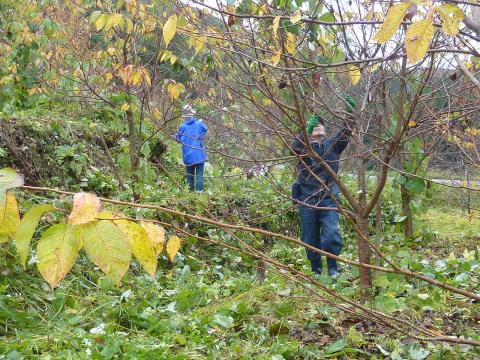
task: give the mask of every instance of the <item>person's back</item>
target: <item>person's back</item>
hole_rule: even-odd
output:
[[[193,165],[199,163],[203,163],[207,160],[204,144],[204,138],[207,132],[207,128],[203,122],[193,117],[189,117],[182,124],[177,132],[176,139],[182,143],[182,148],[183,160],[185,165]]]
[[[204,138],[208,131],[206,125],[200,120],[196,118],[195,113],[192,107],[188,105],[182,109],[182,116],[185,120],[181,125],[175,136],[176,140],[182,143],[182,153],[183,161],[186,167],[187,175],[187,181],[190,191],[192,191],[196,188],[197,192],[203,192],[203,178],[204,164],[207,159],[204,143]]]

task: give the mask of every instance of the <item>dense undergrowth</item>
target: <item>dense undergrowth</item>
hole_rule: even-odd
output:
[[[33,249],[25,272],[18,264],[13,246],[4,244],[0,249],[0,337],[0,359],[314,359],[318,358],[381,359],[473,359],[480,356],[479,350],[468,346],[422,343],[363,317],[351,316],[320,300],[302,284],[292,282],[280,271],[268,267],[265,282],[260,281],[258,261],[243,255],[184,236],[181,253],[172,264],[161,257],[157,276],[151,279],[139,266],[132,268],[118,288],[85,258],[81,257],[65,280],[53,292],[42,279],[35,266],[36,257]],[[165,139],[169,148],[162,158],[162,168],[146,161],[142,165],[142,203],[153,203],[231,223],[250,225],[298,237],[298,222],[296,210],[287,198],[291,175],[282,165],[274,167],[269,176],[247,180],[241,167],[216,161],[206,167],[207,192],[199,195],[186,192],[178,146]],[[428,194],[415,200],[416,233],[412,240],[403,237],[401,206],[397,189],[390,181],[383,197],[382,251],[401,267],[413,270],[451,285],[478,292],[480,277],[480,250],[477,244],[480,225],[477,211],[467,215],[456,190],[434,187]],[[480,340],[480,304],[431,286],[394,274],[377,274],[374,288],[365,295],[358,287],[358,269],[343,265],[343,272],[337,280],[323,275],[317,279],[341,295],[435,332],[440,336],[455,335]],[[97,155],[101,147],[89,136],[71,137],[79,128],[56,127],[54,121],[37,126],[31,141],[58,137],[43,148],[42,172],[34,183],[78,191],[82,189],[130,201],[128,181],[122,191],[105,160]],[[236,236],[272,257],[310,275],[309,265],[302,248],[279,240],[237,232]],[[197,235],[235,245],[236,241],[230,234],[215,227],[148,210],[121,209],[130,216],[158,220],[175,225]],[[18,191],[22,212],[37,203],[52,202],[58,207],[68,208],[70,199],[49,194]],[[356,240],[351,226],[343,218],[341,224],[345,242],[344,257],[356,260]],[[112,143],[110,150],[117,161],[126,157],[121,141]],[[2,143],[2,165],[18,164]],[[60,219],[47,218],[37,231],[36,238],[53,222]],[[451,207],[443,207],[445,197],[451,199]],[[372,214],[371,231],[373,236],[375,226]]]

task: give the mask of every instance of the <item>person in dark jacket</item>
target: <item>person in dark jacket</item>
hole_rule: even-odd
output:
[[[292,187],[292,199],[300,205],[299,211],[300,215],[302,241],[312,246],[338,256],[342,250],[343,240],[338,229],[339,217],[338,210],[322,210],[315,207],[336,208],[340,200],[339,196],[340,190],[338,186],[320,164],[308,155],[303,137],[299,135],[292,143],[292,149],[298,155],[302,156],[296,181]],[[323,120],[319,115],[314,115],[309,118],[306,128],[313,151],[325,161],[335,173],[338,173],[340,156],[348,145],[351,131],[346,124],[338,133],[327,139]],[[322,274],[322,262],[320,254],[307,249],[307,257],[311,263],[312,271],[318,274]],[[338,274],[337,262],[333,259],[327,258],[328,275],[333,276]]]
[[[204,138],[208,131],[207,127],[201,120],[196,117],[194,109],[189,105],[185,105],[182,110],[182,117],[184,121],[179,128],[175,136],[176,140],[182,143],[182,152],[184,165],[186,166],[186,177],[188,186],[190,191],[196,190],[199,193],[203,192],[204,188],[204,164],[207,159],[204,143]]]

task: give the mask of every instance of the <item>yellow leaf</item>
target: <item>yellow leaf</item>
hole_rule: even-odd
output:
[[[108,17],[107,15],[103,13],[96,18],[95,22],[96,30],[99,31],[105,26]]]
[[[361,72],[359,68],[357,66],[353,65],[348,65],[348,74],[350,78],[352,85],[355,85],[360,81],[361,77]]]
[[[375,35],[373,39],[378,42],[382,44],[386,42],[393,37],[400,25],[404,17],[406,12],[412,3],[409,2],[396,4],[390,7],[382,25]]]
[[[295,24],[301,20],[302,19],[302,15],[300,11],[301,10],[297,10],[290,18],[290,22],[293,24]]]
[[[272,28],[274,37],[277,37],[278,33],[278,30],[280,22],[280,16],[276,16],[273,21],[273,25]]]
[[[112,22],[113,26],[119,26],[123,25],[124,20],[122,15],[118,13],[114,13],[112,17]]]
[[[173,38],[176,32],[177,22],[177,14],[172,14],[165,23],[163,27],[163,38],[166,45],[167,48],[169,44]]]
[[[285,48],[289,54],[294,54],[296,49],[296,45],[295,42],[296,40],[295,35],[289,32],[288,31],[286,41]]]
[[[73,208],[70,214],[68,219],[68,223],[74,225],[84,224],[93,221],[101,210],[102,205],[98,197],[94,194],[90,193],[81,192],[75,194],[73,200]]]
[[[104,29],[106,31],[110,30],[112,28],[113,24],[113,16],[104,14],[106,18],[104,26],[103,30]]]
[[[84,247],[88,255],[96,265],[112,279],[117,285],[128,270],[131,259],[131,251],[126,237],[119,227],[111,222],[103,221],[94,221],[80,227]]]
[[[180,87],[178,83],[169,83],[167,86],[167,92],[171,100],[173,101],[177,100],[180,94]]]
[[[178,251],[180,247],[180,239],[178,236],[174,235],[169,239],[169,240],[166,247],[166,250],[170,261],[174,261],[173,260],[178,252]]]
[[[156,119],[159,120],[163,117],[162,116],[161,112],[157,109],[156,108],[153,114]]]
[[[165,229],[160,226],[150,222],[146,222],[142,221],[140,224],[146,232],[147,236],[149,240],[152,244],[155,250],[156,255],[158,255],[162,252],[165,241]]]
[[[94,11],[90,16],[89,21],[91,24],[95,24],[96,22],[96,21],[101,14],[101,12],[99,11]]]
[[[281,52],[280,50],[276,50],[274,54],[271,59],[272,62],[274,66],[278,65],[279,62],[281,58]]]
[[[20,216],[18,210],[18,205],[15,196],[9,193],[6,193],[5,200],[0,206],[0,237],[4,238],[6,237],[13,238],[20,224]]]
[[[128,242],[134,256],[143,267],[147,273],[153,277],[155,275],[157,264],[156,251],[145,230],[143,227],[134,222],[123,219],[114,220],[114,224],[118,226],[122,232],[126,235]]]
[[[166,277],[168,280],[172,280],[173,276],[173,271],[169,271],[166,276]]]
[[[161,62],[166,61],[174,54],[169,50],[164,50],[161,54],[160,60]]]
[[[214,88],[210,88],[207,93],[209,97],[210,96],[212,98],[214,98],[216,96],[216,92]]]
[[[131,34],[132,33],[134,28],[134,24],[133,24],[132,20],[131,20],[127,18],[125,23],[126,25],[126,30],[127,34]]]
[[[259,14],[260,16],[266,14],[267,14],[268,10],[268,5],[266,4],[262,4],[264,5],[260,6]]]
[[[405,39],[405,43],[407,55],[407,58],[410,63],[416,63],[422,59],[426,53],[429,47],[431,41],[433,37],[435,30],[433,24],[432,16],[427,18],[423,20],[412,23],[407,30]]]
[[[145,69],[142,69],[143,78],[147,85],[150,86],[151,86],[151,78],[147,69],[143,68]]]
[[[130,107],[131,106],[127,103],[124,103],[121,107],[121,112],[126,112]]]
[[[115,48],[111,47],[110,46],[107,50],[107,53],[112,56],[115,54],[116,50]]]
[[[45,231],[38,243],[37,248],[37,254],[39,259],[38,268],[43,277],[49,284],[52,289],[65,277],[75,263],[80,247],[80,242],[79,229],[73,226],[65,224],[56,224]]]
[[[45,212],[51,211],[55,209],[53,205],[44,204],[42,205],[38,205],[30,209],[23,217],[16,232],[15,237],[15,245],[23,267],[25,267],[25,263],[28,255],[30,242],[37,226],[41,218]]]
[[[193,46],[195,50],[195,53],[198,54],[203,48],[206,40],[205,37],[201,36],[203,37],[196,37],[193,41]]]
[[[114,75],[109,72],[105,74],[105,78],[107,82],[110,82],[113,77],[113,76]]]
[[[464,19],[464,15],[461,9],[457,5],[451,4],[444,4],[439,6],[435,7],[442,21],[442,30],[449,35],[454,36],[458,35],[460,22]]]
[[[119,77],[120,77],[125,85],[129,84],[131,82],[131,78],[133,71],[133,65],[128,65],[118,70]]]
[[[131,83],[134,85],[138,85],[141,81],[142,73],[139,71],[134,71],[131,78]]]
[[[415,121],[411,120],[408,122],[408,126],[411,127],[415,127],[417,124]]]
[[[370,73],[374,73],[379,67],[381,63],[380,62],[373,65],[369,68]]]

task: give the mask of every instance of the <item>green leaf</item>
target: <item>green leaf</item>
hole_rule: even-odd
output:
[[[20,223],[20,219],[17,202],[16,198],[11,194],[7,193],[3,204],[0,204],[0,237],[3,242],[5,238],[13,238],[17,230]]]
[[[285,26],[286,31],[297,36],[300,35],[300,29],[299,25],[295,25],[290,22],[292,21],[287,21],[289,20],[282,22],[282,25]]]
[[[405,184],[407,180],[405,176],[401,175],[398,175],[398,176],[394,178],[394,180],[397,184],[402,185],[404,185]]]
[[[389,283],[389,281],[387,275],[382,275],[375,280],[375,285],[378,287],[384,288],[388,287]]]
[[[112,279],[117,285],[128,270],[131,259],[131,251],[125,235],[117,226],[112,223],[104,221],[97,221],[81,225],[83,244],[88,255],[96,265]]]
[[[335,48],[333,58],[332,56],[331,62],[332,64],[339,63],[345,61],[345,56],[344,52],[340,49],[339,48]]]
[[[22,219],[15,235],[15,243],[17,250],[17,252],[20,257],[21,264],[25,269],[25,264],[28,254],[29,246],[33,235],[42,215],[47,212],[55,209],[55,206],[44,204],[46,205],[39,205],[34,207],[27,212]]]
[[[343,338],[331,344],[327,347],[326,352],[328,354],[330,354],[338,352],[344,350],[347,344],[345,340]]]
[[[394,36],[400,25],[407,11],[411,4],[410,2],[404,2],[406,3],[401,3],[391,6],[388,11],[383,23],[380,28],[375,35],[373,39],[378,42],[382,44],[386,42]]]
[[[65,277],[75,263],[80,247],[80,235],[77,228],[67,224],[56,224],[45,231],[38,243],[37,252],[39,260],[38,267],[40,272],[46,281],[48,282],[52,289]]]
[[[0,170],[0,205],[5,201],[5,193],[7,189],[23,186],[24,182],[23,176],[15,171],[14,169],[10,168],[4,168]]]
[[[325,22],[331,23],[335,22],[335,18],[334,15],[329,12],[325,12],[327,13],[322,14],[319,18],[320,21]]]
[[[230,328],[232,325],[234,321],[234,319],[230,316],[218,314],[217,313],[214,317],[214,319],[215,323],[225,328]]]
[[[277,0],[276,3],[277,1],[277,5],[279,9],[284,9],[287,3],[287,0]]]
[[[409,359],[414,360],[422,360],[426,358],[427,358],[430,353],[430,351],[426,349],[421,348],[419,345],[415,344],[413,344],[409,349],[408,351]]]
[[[380,295],[375,298],[375,305],[379,310],[384,311],[388,313],[390,313],[396,310],[398,305],[396,299],[394,298],[383,295]]]
[[[424,180],[419,178],[409,178],[405,184],[405,188],[409,193],[414,194],[419,194],[423,193],[426,189],[426,184]]]

